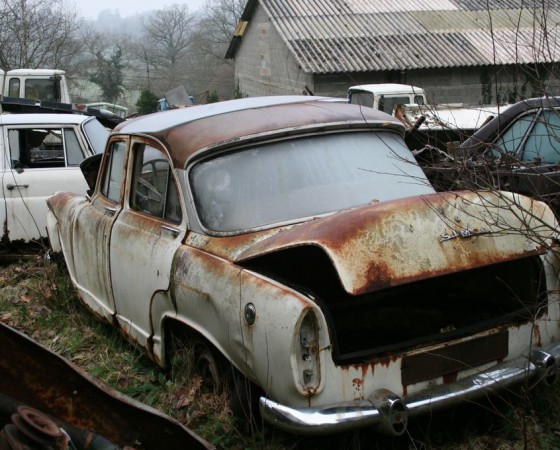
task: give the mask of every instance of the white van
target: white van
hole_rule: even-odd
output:
[[[387,113],[393,115],[396,106],[401,104],[414,105],[423,105],[427,104],[426,95],[423,89],[415,86],[400,84],[389,83],[385,84],[370,84],[353,86],[348,89],[348,102],[354,104],[370,107]]]

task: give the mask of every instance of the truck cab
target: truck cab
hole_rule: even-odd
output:
[[[348,89],[348,102],[352,104],[356,104],[373,108],[387,113],[393,115],[396,106],[402,104],[424,105],[427,104],[426,95],[423,89],[415,86],[400,84],[386,83],[388,84],[370,84],[353,86]]]
[[[0,70],[0,79],[1,93],[3,96],[64,103],[71,103],[71,99],[69,93],[65,75],[65,71],[53,69],[16,69],[5,72]]]

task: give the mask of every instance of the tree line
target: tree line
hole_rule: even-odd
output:
[[[0,69],[5,71],[20,68],[53,68],[65,70],[76,101],[101,101],[124,104],[134,109],[139,93],[150,99],[148,109],[153,103],[153,99],[161,97],[165,92],[182,85],[200,101],[231,99],[234,95],[232,62],[223,58],[247,0],[210,0],[198,11],[191,11],[188,6],[175,4],[142,16],[140,36],[122,33],[101,33],[79,15],[73,2],[66,0],[0,0]],[[90,99],[93,84],[98,97]],[[147,107],[140,102],[140,107]]]

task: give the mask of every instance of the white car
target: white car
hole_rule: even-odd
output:
[[[0,218],[3,228],[2,245],[27,243],[47,237],[46,230],[47,198],[57,191],[68,191],[85,196],[88,188],[79,166],[84,159],[97,153],[103,152],[109,132],[96,118],[79,114],[38,114],[0,114],[0,175],[2,179],[2,191],[0,211]]]

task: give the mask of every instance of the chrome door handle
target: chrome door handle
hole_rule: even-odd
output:
[[[176,237],[177,236],[178,236],[181,231],[180,229],[171,226],[165,225],[161,225],[161,229],[162,229],[171,233]]]
[[[11,191],[12,190],[16,188],[20,189],[21,188],[27,188],[30,186],[27,184],[20,185],[18,184],[10,184],[12,183],[6,185],[7,189]]]
[[[116,213],[117,209],[117,208],[105,206],[104,208],[110,215],[114,215]]]

